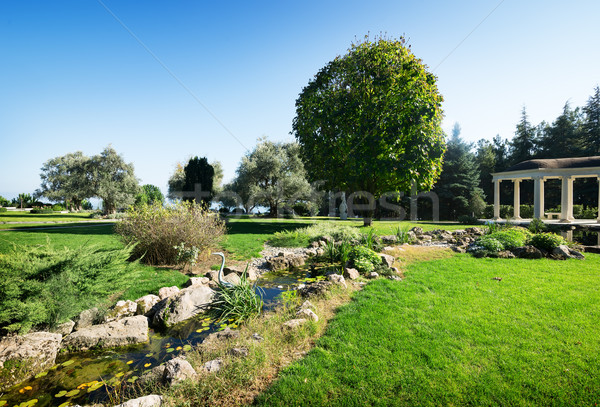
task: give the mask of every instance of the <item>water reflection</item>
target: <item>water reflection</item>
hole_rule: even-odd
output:
[[[569,230],[560,232],[563,238],[571,242],[576,242],[586,246],[600,246],[600,231],[595,230],[583,229],[576,229],[574,230]]]

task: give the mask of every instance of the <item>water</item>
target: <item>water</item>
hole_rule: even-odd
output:
[[[0,397],[0,406],[37,407],[64,407],[77,404],[109,403],[117,390],[122,392],[127,387],[134,387],[138,378],[153,368],[181,354],[185,354],[203,341],[209,334],[227,328],[227,323],[216,323],[207,318],[200,316],[163,333],[150,330],[149,342],[126,348],[62,355],[57,358],[56,365],[37,376],[13,387]],[[278,297],[282,292],[297,288],[298,283],[310,278],[309,270],[300,270],[294,272],[286,271],[267,273],[261,278],[256,290],[263,299],[266,310],[273,308],[278,303]]]
[[[600,245],[600,232],[596,230],[592,230],[583,228],[578,228],[578,229],[566,231],[561,231],[561,235],[567,240],[576,242],[586,246],[595,246]]]

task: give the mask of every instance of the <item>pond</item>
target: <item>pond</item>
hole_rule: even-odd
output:
[[[600,245],[600,231],[583,228],[578,228],[574,230],[562,231],[560,232],[563,237],[564,238],[569,241],[576,242],[586,246],[595,246]]]
[[[0,397],[0,407],[56,406],[63,407],[79,404],[110,403],[116,393],[123,391],[126,386],[133,387],[138,379],[153,368],[179,355],[190,351],[204,340],[209,334],[227,328],[227,322],[217,323],[201,316],[177,326],[165,332],[157,332],[150,330],[149,342],[139,345],[126,348],[62,355],[57,358],[56,365],[33,378],[13,387]],[[310,277],[309,269],[265,273],[257,283],[256,292],[263,298],[265,311],[271,309],[277,305],[280,294],[285,291],[296,289],[299,283],[315,280]]]

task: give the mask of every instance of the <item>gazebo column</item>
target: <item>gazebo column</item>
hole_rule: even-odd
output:
[[[497,179],[495,179],[494,181],[493,179],[494,187],[494,215],[493,219],[496,220],[500,220],[500,184],[501,180]]]
[[[561,216],[560,223],[569,223],[574,220],[573,213],[573,178],[570,176],[562,176],[561,199]]]
[[[521,179],[515,179],[514,181],[513,179],[514,189],[514,203],[513,207],[514,207],[513,215],[514,219],[519,220],[521,219],[520,214],[520,185]]]
[[[545,204],[544,199],[544,178],[540,176],[536,176],[538,177],[533,177],[534,183],[534,218],[540,219],[544,219]]]

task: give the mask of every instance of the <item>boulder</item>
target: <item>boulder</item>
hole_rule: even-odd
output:
[[[303,302],[300,307],[300,310],[306,309],[313,310],[313,311],[317,309],[316,308],[309,300],[307,300]]]
[[[162,396],[158,395],[150,395],[142,397],[135,399],[129,400],[126,402],[118,405],[115,407],[160,407],[162,404]]]
[[[328,276],[328,280],[334,284],[339,285],[345,288],[347,288],[347,285],[343,276],[339,274],[331,274]]]
[[[380,237],[382,243],[387,244],[392,244],[397,242],[398,238],[396,235],[385,235]]]
[[[189,287],[179,291],[174,295],[161,302],[159,308],[156,312],[153,318],[153,324],[156,326],[170,327],[178,323],[186,320],[200,313],[204,312],[213,300],[215,293],[212,289],[207,286],[199,286],[197,287]]]
[[[148,320],[145,316],[137,315],[139,316],[126,317],[120,320],[111,322],[106,324],[96,325],[76,331],[65,337],[62,342],[62,348],[71,351],[81,351],[88,350],[92,348],[104,348],[125,346],[149,341],[148,340]]]
[[[247,357],[249,354],[249,349],[245,347],[235,347],[229,350],[229,354],[234,357],[238,357],[240,358]]]
[[[184,282],[184,287],[193,287],[205,285],[209,285],[208,284],[210,280],[208,277],[191,277],[185,284]]]
[[[344,268],[344,273],[349,279],[354,280],[360,277],[360,274],[357,269],[353,268]]]
[[[477,236],[481,236],[485,234],[485,230],[483,228],[477,227],[468,227],[470,228],[466,228],[465,231],[467,234]]]
[[[379,254],[382,264],[388,267],[392,267],[395,261],[395,257],[387,254]]]
[[[512,252],[515,256],[519,258],[532,259],[539,259],[545,256],[538,248],[530,245],[526,245],[528,246],[518,247],[512,250]]]
[[[239,285],[241,284],[241,280],[240,276],[236,273],[235,272],[231,272],[223,277],[223,281],[227,282],[234,285]]]
[[[267,265],[271,271],[277,271],[292,268],[298,268],[304,266],[307,256],[296,254],[287,254],[282,252],[277,256],[272,257],[267,260]]]
[[[54,365],[57,354],[61,345],[62,335],[58,333],[39,332],[35,332],[20,336],[11,336],[0,339],[0,385],[0,391],[20,382],[29,376],[37,374]]]
[[[73,331],[75,325],[75,321],[69,320],[65,322],[56,326],[55,328],[51,330],[51,332],[60,334],[63,336],[65,336],[69,334]]]
[[[451,248],[454,252],[461,253],[466,253],[466,251],[465,247],[461,246],[452,246]]]
[[[286,258],[281,256],[274,256],[276,257],[272,257],[267,261],[267,265],[271,271],[275,271],[284,270],[288,268],[289,266]]]
[[[240,334],[238,330],[233,330],[228,327],[221,331],[215,332],[210,334],[206,337],[202,343],[202,346],[208,346],[216,342],[225,341],[225,340],[234,339],[238,338]]]
[[[84,329],[82,328],[87,328],[93,325],[99,317],[99,312],[98,308],[90,308],[92,309],[85,310],[80,313],[77,321],[74,327],[75,330]]]
[[[246,266],[229,266],[224,268],[223,272],[226,274],[231,273],[235,273],[241,277],[244,273],[249,281],[254,281],[258,279],[259,275],[254,267],[248,266],[246,269]]]
[[[584,259],[584,255],[579,252],[570,248],[566,245],[560,245],[554,248],[551,255],[555,258],[564,260],[573,258],[574,259]]]
[[[308,284],[301,288],[299,287],[297,291],[302,297],[309,298],[315,296],[323,295],[329,290],[333,283],[329,281],[321,281],[310,284]]]
[[[371,279],[375,279],[379,277],[379,274],[376,272],[370,272],[368,276]]]
[[[136,315],[138,306],[136,302],[128,300],[126,301],[120,300],[110,309],[108,311],[104,317],[104,322],[110,322],[118,320],[127,317]]]
[[[158,295],[161,300],[163,300],[176,294],[181,290],[178,287],[174,286],[170,287],[163,287],[159,289],[159,291]]]
[[[503,251],[501,251],[497,253],[496,252],[496,257],[499,258],[511,259],[517,257],[511,251],[507,250]]]
[[[307,319],[293,319],[283,323],[283,328],[288,331],[293,331],[298,329],[307,322]]]
[[[301,255],[288,255],[284,257],[286,257],[289,265],[289,268],[299,268],[305,265],[306,257]]]
[[[415,234],[417,236],[423,234],[423,229],[420,227],[412,227],[409,232],[411,232]]]
[[[193,380],[197,378],[197,374],[189,362],[181,357],[177,357],[166,362],[162,381],[164,384],[171,385],[178,383],[187,379],[191,379]]]
[[[137,306],[136,313],[138,315],[144,315],[148,316],[160,300],[159,296],[151,294],[138,298],[135,302]]]
[[[312,310],[308,309],[300,309],[295,315],[299,318],[305,319],[312,320],[316,322],[319,318],[318,317]]]
[[[218,359],[212,360],[205,363],[201,366],[201,370],[207,373],[217,373],[221,368],[223,364],[223,360],[219,358]]]

